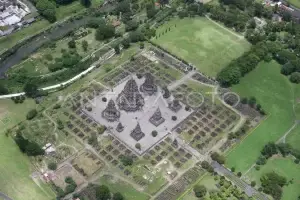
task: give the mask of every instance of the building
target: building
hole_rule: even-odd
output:
[[[11,26],[21,22],[23,18],[31,12],[27,5],[22,2],[19,0],[0,0],[0,27],[8,27],[7,28],[6,30],[8,30],[12,28]],[[3,28],[2,29],[2,35],[4,31]]]

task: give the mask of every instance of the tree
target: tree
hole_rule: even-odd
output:
[[[68,42],[69,49],[70,48],[76,48],[76,43],[74,39],[72,39],[72,40]]]
[[[57,168],[57,164],[53,162],[50,162],[48,165],[48,169],[52,170],[56,170]]]
[[[128,20],[130,21],[126,22],[125,31],[127,32],[136,30],[138,28],[139,24],[137,21],[133,20]]]
[[[28,112],[26,116],[26,119],[29,120],[33,119],[37,114],[37,110],[35,109],[33,109],[29,111]]]
[[[0,85],[0,95],[3,95],[8,94],[9,90],[8,92],[8,89],[1,84]]]
[[[127,38],[123,39],[123,40],[121,44],[123,45],[124,49],[128,49],[130,46],[130,40]]]
[[[144,43],[142,42],[140,42],[140,49],[144,49]]]
[[[239,171],[237,174],[238,177],[241,177],[242,175],[241,171],[240,173]]]
[[[108,24],[104,24],[100,26],[99,27],[96,32],[96,40],[100,40],[99,41],[113,37],[114,37],[115,33],[115,29],[112,25]]]
[[[37,9],[43,17],[44,17],[50,22],[55,22],[56,20],[56,5],[54,1],[42,0],[37,0],[36,3],[36,7]]]
[[[88,47],[88,42],[85,40],[83,40],[82,43],[82,47],[84,51],[87,51]]]
[[[231,167],[231,172],[235,172],[235,167]]]
[[[293,72],[290,77],[290,81],[293,83],[298,83],[296,84],[300,83],[300,73],[298,72]]]
[[[287,182],[286,178],[275,173],[276,172],[271,172],[266,174],[265,174],[260,178],[261,182],[261,187],[262,185],[263,190],[266,194],[270,194],[275,200],[280,200],[282,195],[282,188]]]
[[[113,196],[112,200],[124,200],[125,199],[121,193],[117,192],[113,194]]]
[[[254,187],[255,187],[256,183],[255,181],[251,181],[251,186]]]
[[[141,150],[141,144],[140,143],[136,143],[135,146],[136,149]]]
[[[221,155],[216,152],[213,152],[211,155],[212,160],[216,161],[220,164],[224,164],[225,162],[225,157]]]
[[[152,136],[155,137],[157,136],[158,132],[155,130],[151,132]]]
[[[81,4],[85,7],[90,7],[91,5],[91,0],[81,0]]]
[[[207,192],[207,190],[205,186],[201,185],[197,185],[195,186],[194,186],[193,190],[194,192],[196,197],[200,198],[205,196]]]
[[[114,48],[116,54],[120,54],[120,49],[119,45],[115,45]]]
[[[44,155],[45,152],[44,151],[37,143],[33,142],[29,142],[27,146],[26,147],[26,154],[29,156],[33,156]]]
[[[111,195],[110,191],[108,187],[104,185],[100,185],[100,186],[96,188],[96,194],[97,200],[107,200],[111,199]]]
[[[39,93],[38,86],[36,84],[32,83],[27,83],[26,85],[25,83],[24,90],[25,94],[29,97],[33,98],[37,96]]]
[[[268,142],[270,143],[266,144],[261,152],[261,154],[267,158],[267,159],[274,155],[275,154],[277,154],[278,153],[276,145],[274,142]]]
[[[147,18],[150,19],[154,17],[156,15],[157,11],[154,5],[154,3],[149,3],[151,4],[147,4],[146,7]]]

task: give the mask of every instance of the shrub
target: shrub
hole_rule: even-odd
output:
[[[242,175],[241,171],[240,173],[239,171],[237,174],[238,177],[241,177]]]
[[[52,162],[48,164],[48,169],[52,170],[56,170],[57,168],[57,164],[53,162]]]
[[[196,197],[200,198],[205,196],[207,192],[207,190],[205,186],[201,185],[197,185],[195,186],[194,186],[193,190],[194,192]]]
[[[102,100],[103,102],[107,102],[107,98],[105,97],[103,97]]]
[[[121,156],[120,160],[124,166],[131,166],[133,163],[133,158],[131,156],[127,156],[123,155],[124,156]]]
[[[37,110],[35,109],[33,109],[29,111],[26,116],[27,120],[30,120],[34,118],[37,114]]]
[[[299,72],[296,72],[292,73],[290,77],[290,81],[293,83],[298,83],[296,84],[300,83],[300,73]]]
[[[255,181],[251,181],[251,186],[254,187],[255,187],[256,183]]]
[[[140,143],[136,143],[135,146],[136,149],[141,150],[141,147]]]
[[[172,120],[175,121],[177,120],[177,117],[176,116],[172,116]]]
[[[153,137],[156,137],[158,133],[155,129],[154,131],[151,132],[153,133],[151,133]]]

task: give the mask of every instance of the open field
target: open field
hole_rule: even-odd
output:
[[[286,143],[290,143],[288,144],[292,145],[292,147],[300,151],[300,145],[299,147],[300,141],[300,125],[297,125],[289,134],[286,138]]]
[[[289,3],[294,6],[298,8],[300,8],[300,0],[288,0]]]
[[[149,197],[147,194],[140,192],[133,188],[133,186],[129,185],[129,184],[119,180],[119,179],[112,177],[104,176],[100,178],[99,182],[101,185],[105,185],[109,187],[110,191],[114,193],[117,192],[119,192],[124,195],[125,199],[147,200]]]
[[[218,72],[232,60],[240,56],[249,49],[250,45],[247,41],[240,36],[234,34],[225,28],[221,27],[204,17],[195,18],[173,19],[159,27],[156,32],[157,40],[155,37],[152,41],[197,67],[200,71],[210,76],[216,76]]]
[[[35,199],[44,200],[52,200],[55,196],[48,186],[44,185],[43,183],[39,183],[39,186],[32,180],[30,176],[33,171],[31,163],[29,161],[28,157],[22,154],[15,143],[10,137],[6,137],[4,133],[5,129],[12,126],[25,119],[25,116],[28,110],[35,107],[35,103],[31,100],[27,100],[22,104],[15,105],[11,100],[1,100],[0,103],[1,111],[0,116],[1,120],[0,127],[1,130],[0,135],[0,152],[1,150],[0,159],[0,184],[1,192],[5,193],[10,197],[15,200],[37,200]]]
[[[300,189],[299,191],[300,183],[300,165],[295,164],[291,158],[270,158],[265,165],[261,166],[261,169],[258,171],[253,168],[247,175],[249,177],[256,181],[256,183],[260,183],[260,177],[264,174],[272,171],[287,178],[287,182],[293,179],[293,183],[283,187],[283,195],[281,199],[284,200],[288,200],[297,199],[297,198],[300,194]]]
[[[280,65],[273,61],[269,63],[261,63],[251,72],[241,79],[240,83],[232,87],[232,90],[237,93],[242,97],[249,97],[253,96],[256,97],[257,101],[267,113],[266,119],[251,132],[250,135],[237,145],[227,156],[227,167],[235,167],[237,171],[245,172],[248,169],[254,164],[260,153],[260,151],[267,142],[277,140],[292,126],[294,122],[293,103],[298,94],[298,86],[294,85],[284,76],[280,74]]]

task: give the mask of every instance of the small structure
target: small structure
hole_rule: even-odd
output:
[[[44,150],[46,155],[51,155],[55,154],[56,150],[54,146],[50,143],[47,143],[42,149]]]
[[[103,110],[102,115],[102,117],[106,119],[107,121],[112,122],[117,121],[120,117],[120,111],[118,111],[113,100],[111,99],[108,103],[108,104],[105,110]]]
[[[119,132],[122,132],[124,129],[124,127],[121,123],[121,121],[117,126],[116,130]]]
[[[159,106],[157,109],[149,120],[152,124],[156,126],[156,127],[163,123],[165,120],[162,116]]]
[[[182,106],[179,101],[180,100],[175,99],[172,101],[173,102],[169,104],[169,108],[174,112],[178,112],[182,107]]]
[[[138,86],[135,80],[134,79],[130,79],[126,84],[124,88],[117,98],[117,103],[120,109],[125,111],[128,112],[135,112],[139,110],[141,110],[145,103],[144,100],[143,96],[140,93],[138,89]]]
[[[145,81],[140,87],[140,91],[147,95],[151,95],[150,96],[156,93],[157,91],[157,87],[154,82],[154,78],[150,73],[146,73],[145,77]]]
[[[139,123],[137,123],[137,125],[132,131],[130,135],[130,136],[136,140],[137,141],[141,140],[145,135],[142,131]]]

